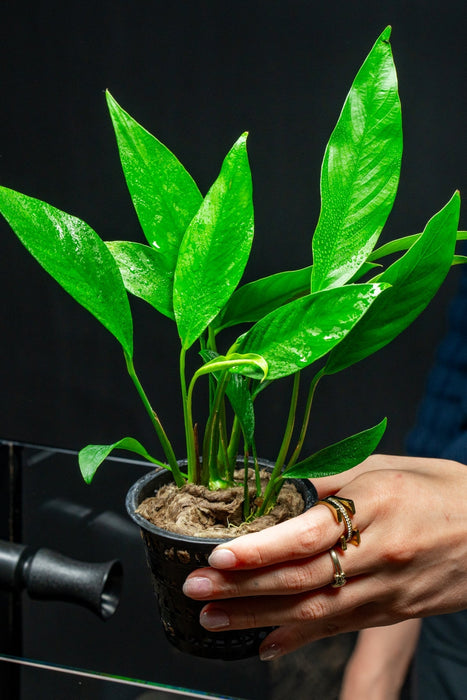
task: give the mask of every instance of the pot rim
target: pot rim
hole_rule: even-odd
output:
[[[213,547],[236,538],[232,537],[219,538],[201,537],[179,533],[176,533],[159,527],[150,522],[142,516],[135,512],[141,502],[140,495],[142,490],[150,485],[152,481],[166,475],[173,479],[171,471],[161,467],[159,467],[154,470],[149,471],[141,477],[132,485],[127,493],[125,501],[126,510],[133,521],[141,528],[151,533],[175,542],[183,541],[196,543]],[[317,499],[316,491],[312,483],[308,481],[310,496],[311,506],[315,503]],[[274,466],[267,460],[261,458],[260,462],[262,466]],[[298,482],[304,482],[308,480],[303,479],[292,480]],[[186,464],[186,460],[179,460],[180,465]],[[305,511],[308,505],[305,501]]]
[[[209,544],[216,545],[228,541],[234,538],[215,538],[197,537],[174,532],[158,527],[137,513],[136,509],[141,502],[138,498],[140,493],[143,488],[164,474],[168,474],[172,476],[170,470],[162,468],[158,468],[149,472],[138,479],[129,490],[126,497],[125,503],[128,514],[139,527],[156,535],[178,542],[182,541],[195,542],[202,544]]]

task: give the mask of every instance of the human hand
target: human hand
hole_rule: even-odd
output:
[[[202,609],[200,620],[204,627],[213,631],[268,626],[278,626],[263,642],[260,651],[261,658],[268,660],[287,653],[311,641],[338,633],[394,623],[408,618],[455,611],[467,607],[467,511],[463,505],[467,490],[467,467],[453,461],[376,455],[348,472],[314,481],[320,498],[333,494],[354,500],[357,509],[352,523],[361,533],[360,547],[351,546],[338,557],[349,582],[343,588],[331,588],[334,571],[329,551],[335,545],[344,530],[342,524],[337,524],[327,507],[319,505],[293,519],[263,531],[234,539],[216,548],[209,559],[211,567],[195,571],[187,579],[184,588],[185,594],[195,599],[212,601]]]

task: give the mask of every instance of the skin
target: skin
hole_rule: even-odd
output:
[[[357,508],[352,522],[361,532],[361,544],[357,547],[350,545],[346,551],[337,550],[348,584],[338,589],[331,587],[334,571],[328,550],[335,545],[343,530],[327,507],[320,505],[293,519],[263,531],[238,538],[216,548],[210,558],[210,568],[196,570],[185,580],[184,593],[193,599],[211,601],[201,610],[200,623],[211,631],[268,626],[278,626],[262,643],[259,656],[264,660],[276,658],[320,638],[364,628],[391,625],[406,619],[467,609],[467,512],[463,498],[467,491],[467,468],[455,461],[375,455],[353,469],[340,475],[314,480],[320,498],[333,494],[353,499]]]
[[[339,700],[355,700],[355,698],[365,698],[365,700],[398,700],[418,640],[421,621],[420,619],[411,619],[386,627],[380,627],[364,629],[359,634],[357,643],[345,670]]]

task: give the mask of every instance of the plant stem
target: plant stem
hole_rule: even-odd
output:
[[[292,436],[295,419],[300,380],[300,372],[296,372],[294,376],[293,388],[286,427],[283,439],[277,460],[274,468],[272,472],[264,494],[264,499],[258,514],[260,515],[264,514],[276,495],[275,483],[281,472],[285,461],[290,444]]]
[[[256,483],[256,496],[259,498],[261,495],[261,482],[259,466],[257,455],[256,446],[254,439],[253,439],[251,447],[252,449],[252,454],[254,462],[255,477]]]
[[[281,470],[285,461],[290,444],[294,427],[300,380],[300,372],[296,372],[294,376],[294,380],[288,418],[285,431],[284,436],[275,467]]]
[[[163,449],[166,459],[171,470],[175,481],[178,487],[184,486],[185,480],[181,473],[171,444],[156,413],[153,409],[136,374],[132,357],[124,351],[125,360],[128,372],[146,409]]]
[[[311,408],[316,388],[320,380],[324,374],[324,368],[322,368],[313,378],[311,382],[308,394],[303,421],[297,444],[286,467],[290,467],[295,464],[301,452],[304,442],[309,423]]]
[[[217,349],[216,340],[215,334],[211,326],[208,326],[208,336],[207,347],[211,350],[217,353]]]
[[[235,469],[239,443],[241,435],[241,425],[237,415],[234,416],[234,417],[230,440],[228,447],[228,476],[230,481],[233,481],[233,476]]]
[[[248,471],[249,463],[247,446],[245,442],[244,457],[244,479],[243,483],[244,491],[243,514],[243,518],[245,521],[248,519],[250,512],[250,500],[249,496]]]
[[[213,437],[216,430],[218,430],[218,423],[219,413],[225,393],[225,389],[230,377],[228,370],[224,370],[218,382],[213,404],[206,428],[203,444],[203,482],[207,480],[209,483],[209,475],[212,470],[212,460],[216,458],[217,447],[215,452],[213,451],[214,443]],[[217,464],[214,469],[217,473]]]
[[[182,395],[182,400],[186,440],[187,456],[187,461],[188,483],[199,483],[199,471],[192,415],[192,391],[187,392],[185,372],[185,368],[186,350],[182,347],[180,354],[180,383]]]
[[[226,423],[226,418],[225,397],[221,404],[218,423],[219,431],[218,465],[222,467],[221,474],[222,478],[228,480],[229,470],[228,443]]]

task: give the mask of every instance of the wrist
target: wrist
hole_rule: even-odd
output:
[[[404,680],[393,675],[390,669],[381,669],[377,670],[364,663],[355,665],[351,663],[348,666],[344,677],[340,696],[338,700],[355,700],[355,698],[365,698],[365,700],[397,700]]]

